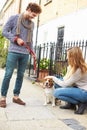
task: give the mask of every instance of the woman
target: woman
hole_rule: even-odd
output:
[[[87,108],[87,65],[83,57],[81,49],[78,47],[74,47],[67,50],[67,52],[68,66],[69,64],[67,72],[64,78],[62,79],[64,80],[59,79],[54,76],[48,76],[44,78],[53,78],[54,82],[59,86],[61,86],[61,88],[59,88],[55,89],[54,94],[55,97],[61,100],[68,102],[65,106],[61,106],[60,108],[65,109],[76,109],[76,105],[78,105],[78,110],[75,111],[76,114],[83,114],[85,109]]]

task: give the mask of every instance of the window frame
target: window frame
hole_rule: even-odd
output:
[[[45,6],[52,2],[52,0],[45,0],[45,2],[44,6]]]

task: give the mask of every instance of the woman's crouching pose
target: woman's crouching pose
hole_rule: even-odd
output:
[[[87,107],[87,65],[83,57],[81,49],[78,47],[72,47],[74,48],[69,48],[67,51],[68,66],[69,64],[66,75],[63,78],[63,80],[60,79],[55,77],[56,76],[47,76],[44,78],[53,78],[53,79],[56,84],[58,88],[57,87],[54,91],[54,96],[59,99],[63,101],[65,101],[68,103],[64,106],[60,106],[61,109],[73,109],[75,110],[75,114],[83,114],[85,110]],[[78,108],[76,110],[76,106],[77,104]]]

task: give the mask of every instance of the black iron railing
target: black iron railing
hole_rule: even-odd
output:
[[[67,49],[72,47],[77,46],[81,48],[83,53],[84,58],[87,62],[87,41],[86,41],[82,40],[84,41],[68,42],[62,44],[64,45],[61,45],[57,43],[45,43],[38,46],[37,45],[37,49],[35,46],[36,51],[35,49],[36,53],[37,59],[37,70],[35,75],[34,76],[33,69],[33,60],[31,56],[29,58],[29,62],[28,66],[29,72],[28,70],[30,78],[32,76],[36,77],[36,79],[38,79],[41,68],[40,60],[41,61],[43,59],[47,59],[47,61],[49,60],[48,68],[45,69],[45,71],[47,70],[49,75],[62,75],[60,74],[64,75],[66,71],[67,66],[66,55],[66,51]]]

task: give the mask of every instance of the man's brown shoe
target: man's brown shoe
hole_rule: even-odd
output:
[[[16,98],[13,98],[13,102],[18,104],[21,105],[26,105],[25,101],[24,103],[20,98],[14,99]]]
[[[0,107],[5,108],[6,106],[6,100],[0,100]]]

